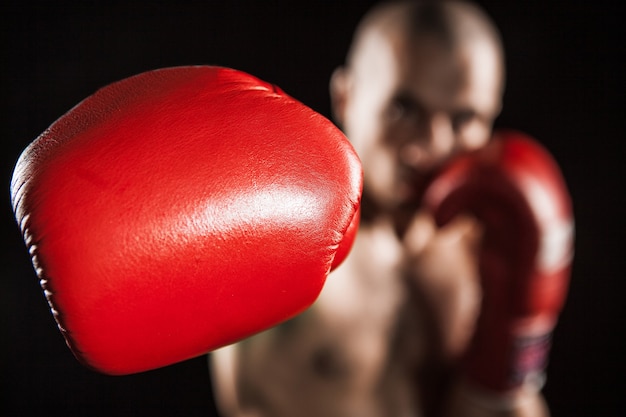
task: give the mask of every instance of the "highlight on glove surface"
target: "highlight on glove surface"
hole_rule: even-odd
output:
[[[270,84],[231,68],[191,66],[153,70],[106,86],[71,109],[46,130],[22,154],[13,173],[11,191],[14,210],[50,307],[70,348],[81,362],[99,371],[115,375],[140,372],[188,359],[271,327],[303,311],[316,299],[330,270],[346,256],[356,232],[362,178],[360,162],[349,141],[331,122]]]

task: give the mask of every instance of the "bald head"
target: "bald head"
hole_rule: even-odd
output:
[[[373,36],[386,36],[392,41],[413,44],[419,44],[426,40],[432,40],[450,52],[473,48],[479,45],[484,49],[489,49],[500,78],[500,87],[504,88],[504,53],[498,29],[484,11],[471,3],[460,1],[405,1],[384,2],[375,7],[366,14],[355,31],[352,44],[348,54],[346,63],[348,68],[356,67],[355,62],[369,45],[368,40]]]
[[[493,122],[500,112],[504,81],[504,60],[499,34],[490,19],[477,6],[457,1],[423,2],[400,1],[380,4],[368,13],[357,28],[345,65],[334,72],[331,82],[331,94],[335,118],[353,143],[363,162],[366,188],[384,204],[400,203],[411,194],[422,176],[458,152],[479,148],[489,141]]]

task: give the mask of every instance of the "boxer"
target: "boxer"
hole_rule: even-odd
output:
[[[18,161],[11,184],[14,211],[57,323],[70,348],[85,365],[104,373],[120,375],[157,368],[217,349],[211,356],[217,401],[224,416],[540,416],[548,413],[540,392],[551,333],[565,296],[571,255],[573,224],[568,194],[557,165],[536,141],[518,132],[492,132],[492,124],[500,109],[503,84],[503,55],[496,29],[480,10],[469,4],[453,2],[429,4],[391,3],[372,10],[358,29],[345,66],[333,73],[331,88],[335,117],[352,141],[365,167],[362,206],[360,165],[355,152],[338,128],[277,88],[240,71],[215,67],[179,67],[146,72],[103,88],[64,115],[26,149]]]
[[[319,298],[308,311],[280,326],[210,354],[217,403],[224,417],[349,416],[545,416],[549,412],[542,396],[540,370],[547,336],[564,297],[571,234],[567,194],[551,159],[531,141],[506,134],[490,146],[493,122],[500,112],[504,85],[504,55],[498,32],[486,14],[473,5],[459,2],[421,3],[384,3],[367,14],[357,29],[344,67],[335,70],[330,85],[334,117],[355,147],[365,168],[361,226],[352,251],[343,265],[331,275]],[[513,254],[535,253],[546,221],[536,219],[536,212],[527,205],[537,196],[525,184],[535,176],[555,187],[547,188],[547,209],[564,225],[557,241],[555,274],[542,281],[526,257],[522,274],[502,274],[494,265],[516,272]],[[510,329],[521,322],[547,328],[528,333],[530,340],[540,340],[523,354],[513,353],[515,340]],[[476,183],[466,184],[450,173],[460,170],[447,165],[468,152],[472,159],[460,178],[482,178]],[[505,364],[494,364],[471,349],[472,345],[480,352],[503,352]],[[491,253],[486,246],[495,234],[513,245],[493,244]],[[510,158],[510,152],[532,155],[519,165]],[[469,202],[482,194],[488,195],[486,208]],[[540,358],[527,369],[513,364],[527,363],[533,352]],[[521,224],[532,236],[518,242]],[[492,184],[489,178],[524,178]],[[549,306],[532,304],[535,299],[550,299]],[[509,312],[508,305],[524,305],[528,308]],[[525,283],[549,282],[550,288],[530,285]],[[503,226],[495,220],[503,215],[510,220]]]

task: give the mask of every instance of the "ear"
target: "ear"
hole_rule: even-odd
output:
[[[330,81],[330,94],[332,115],[335,121],[339,126],[343,125],[345,117],[346,103],[348,98],[349,88],[349,77],[348,70],[344,67],[338,67],[333,72]]]

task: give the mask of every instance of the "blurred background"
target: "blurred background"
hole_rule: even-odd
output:
[[[15,222],[9,200],[9,184],[13,167],[22,149],[65,112],[99,87],[140,72],[161,67],[195,64],[213,64],[241,69],[275,84],[319,112],[330,118],[328,82],[332,70],[343,62],[354,27],[373,1],[127,1],[35,2],[11,0],[0,5],[0,31],[2,35],[0,203],[1,250],[0,254],[1,392],[0,413],[4,416],[32,415],[101,416],[215,416],[205,358],[198,358],[159,370],[123,377],[102,376],[84,368],[72,357],[54,323]],[[623,243],[625,190],[624,173],[625,32],[616,1],[529,1],[511,2],[479,1],[501,29],[508,59],[508,80],[503,112],[496,126],[518,128],[540,139],[559,161],[572,192],[577,220],[577,249],[569,298],[556,331],[544,392],[555,416],[626,416],[625,330],[626,322]]]

